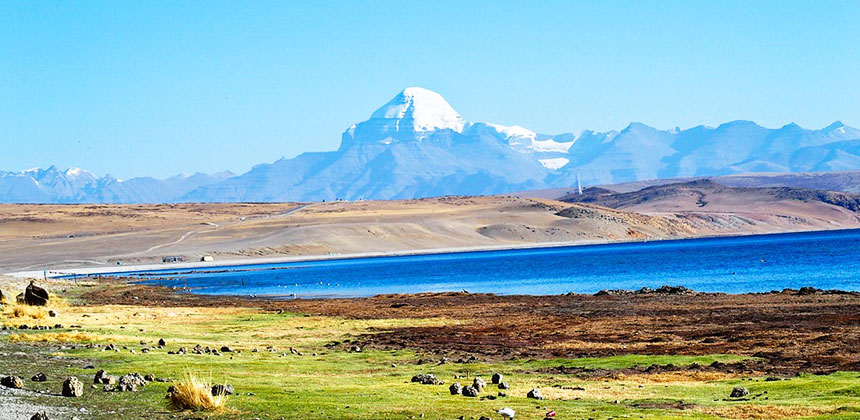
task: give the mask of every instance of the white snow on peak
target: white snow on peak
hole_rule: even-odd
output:
[[[551,158],[547,159],[539,159],[540,164],[547,168],[552,170],[556,170],[561,168],[569,163],[569,160],[565,158]]]
[[[488,123],[486,125],[494,129],[499,133],[503,135],[510,145],[515,146],[523,145],[526,150],[530,150],[536,152],[554,152],[567,153],[574,142],[558,142],[553,139],[541,140],[537,140],[537,133],[520,126],[504,126]]]
[[[71,177],[76,177],[84,173],[89,174],[89,172],[80,168],[74,167],[70,167],[65,171],[65,175]]]
[[[418,87],[410,87],[401,92],[390,101],[372,114],[371,119],[386,120],[392,120],[398,129],[403,129],[408,127],[400,127],[401,121],[410,121],[415,132],[430,131],[441,129],[451,129],[457,132],[462,132],[465,122],[460,116],[448,103],[442,96],[435,92]]]
[[[496,124],[487,123],[486,125],[493,128],[499,133],[504,135],[506,139],[517,138],[521,138],[532,139],[536,138],[536,133],[523,127],[519,126],[504,126]]]
[[[574,141],[568,142],[558,142],[552,139],[546,140],[532,140],[531,149],[537,152],[556,152],[567,153],[572,145],[574,144]]]

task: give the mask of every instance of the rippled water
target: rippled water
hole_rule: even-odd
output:
[[[759,292],[809,286],[827,289],[860,290],[860,230],[835,231],[599,245],[391,257],[385,257],[224,267],[190,270],[170,270],[130,273],[147,279],[146,283],[192,288],[193,292],[207,294],[270,295],[308,297],[343,297],[381,294],[463,290],[501,294],[530,294],[593,293],[601,289],[655,287],[666,284],[686,286],[699,291],[718,292]]]

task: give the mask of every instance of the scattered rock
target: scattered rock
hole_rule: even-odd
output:
[[[476,389],[479,392],[483,392],[487,385],[485,381],[481,378],[479,377],[475,377],[473,381],[472,387]]]
[[[48,313],[49,317],[55,317],[59,316],[58,312],[57,312],[53,310],[49,310]]]
[[[234,394],[234,387],[231,385],[214,385],[211,389],[212,396],[230,395]]]
[[[166,346],[166,343],[164,339],[159,339],[158,344],[158,346],[162,347]]]
[[[357,345],[355,345],[350,348],[350,352],[358,353],[363,351],[362,350],[361,347]]]
[[[411,382],[415,382],[426,385],[441,385],[445,383],[432,374],[419,374],[412,377]]]
[[[641,295],[653,294],[674,295],[694,295],[698,293],[684,286],[671,286],[665,285],[655,290],[647,287],[644,287],[635,291],[627,289],[607,289],[601,290],[594,295],[595,296],[632,295],[632,294]]]
[[[474,387],[470,386],[467,386],[462,389],[462,395],[468,397],[476,397],[478,396],[478,392]]]
[[[147,383],[143,376],[138,373],[124,375],[119,378],[115,391],[120,392],[133,392],[137,391],[137,388],[145,386]]]
[[[83,392],[83,384],[75,377],[69,377],[63,382],[62,387],[62,395],[66,397],[78,397],[82,396]]]
[[[505,408],[498,410],[497,413],[499,414],[504,418],[509,420],[514,418],[516,413],[513,409],[506,407]]]
[[[498,384],[498,388],[504,390],[511,388],[507,382],[502,382]]]
[[[543,400],[543,396],[538,388],[533,389],[527,393],[527,398],[539,400]]]
[[[35,414],[29,419],[32,420],[49,420],[49,418],[45,412],[40,412]]]
[[[107,374],[105,370],[99,370],[94,377],[94,384],[98,384],[113,385],[116,383],[117,379],[115,376],[111,376]]]
[[[226,353],[232,353],[233,351],[233,349],[231,347],[227,346],[222,346],[220,349],[221,352]]]
[[[497,385],[501,383],[503,378],[503,375],[499,373],[494,373],[492,376],[491,380],[492,384],[497,384]]]
[[[47,380],[47,376],[43,373],[39,372],[41,373],[38,373],[31,378],[32,381],[37,382],[44,382]]]
[[[747,388],[743,387],[734,387],[730,395],[730,398],[740,398],[749,395],[749,391]]]
[[[23,389],[23,381],[21,377],[15,376],[6,376],[1,378],[0,379],[0,385],[5,387],[19,389]]]
[[[152,382],[156,381],[156,379],[153,374],[148,374],[144,376],[145,381],[148,382]]]
[[[25,290],[24,295],[24,301],[27,305],[36,306],[46,306],[48,302],[49,298],[48,292],[44,289],[35,285],[32,281]]]
[[[463,390],[462,384],[458,383],[453,383],[449,388],[450,394],[453,395],[458,395],[462,394]]]

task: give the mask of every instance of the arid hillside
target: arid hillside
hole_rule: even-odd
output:
[[[587,203],[627,211],[658,216],[670,215],[682,218],[698,225],[702,223],[706,226],[713,224],[747,224],[753,230],[763,225],[795,226],[799,228],[814,227],[826,229],[857,224],[860,217],[860,195],[826,191],[780,187],[728,187],[706,179],[689,182],[648,187],[637,191],[623,193],[601,188],[590,188],[580,194],[571,194],[559,199],[566,202]]]
[[[163,256],[178,256],[189,262],[211,253],[218,260],[258,257],[402,252],[412,250],[524,246],[533,244],[606,242],[624,240],[657,239],[860,227],[856,196],[777,188],[731,188],[712,183],[702,182],[677,186],[652,187],[627,195],[593,188],[584,195],[564,198],[573,202],[505,196],[445,197],[414,200],[334,202],[322,203],[122,205],[0,205],[0,267],[4,272],[137,263],[160,263]]]

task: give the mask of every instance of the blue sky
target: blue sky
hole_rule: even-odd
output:
[[[420,86],[440,92],[466,120],[525,126],[541,133],[619,129],[636,120],[660,128],[712,125],[735,119],[749,119],[774,128],[792,122],[818,129],[838,119],[856,127],[860,121],[860,2],[823,1],[606,2],[404,1],[297,2],[123,1],[8,1],[0,3],[0,143],[0,170],[20,170],[38,166],[77,166],[125,178],[144,175],[163,177],[180,172],[246,171],[253,165],[305,152],[336,149],[344,129],[368,116],[406,86]]]

